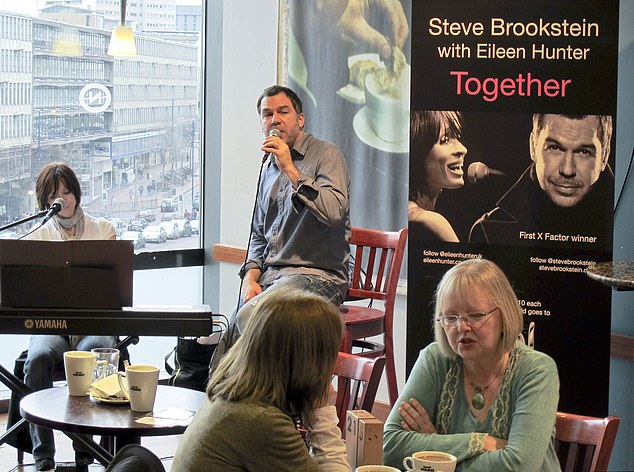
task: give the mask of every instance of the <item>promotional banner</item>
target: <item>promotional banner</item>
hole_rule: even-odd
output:
[[[497,0],[384,0],[380,2],[280,0],[283,78],[303,99],[306,130],[337,144],[345,155],[349,168],[352,225],[393,231],[409,220],[407,364],[408,373],[420,349],[432,341],[432,306],[434,289],[445,270],[468,257],[486,257],[498,263],[511,280],[525,312],[525,340],[556,359],[561,374],[561,410],[600,415],[607,413],[610,333],[610,290],[584,275],[588,264],[611,259],[615,115],[618,2],[614,0],[539,0],[528,2],[505,2]],[[454,145],[448,155],[431,156],[430,149],[435,142]]]
[[[413,3],[411,23],[411,128],[408,213],[409,225],[407,364],[410,369],[421,348],[433,340],[432,304],[435,287],[445,271],[466,258],[483,257],[495,261],[509,277],[525,314],[525,340],[556,359],[561,382],[559,410],[604,417],[608,408],[611,290],[587,277],[584,271],[590,263],[611,260],[614,186],[614,140],[617,72],[618,2],[610,0],[559,0],[520,2],[489,0],[430,0]]]

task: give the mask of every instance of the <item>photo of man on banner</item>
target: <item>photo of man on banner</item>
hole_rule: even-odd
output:
[[[605,211],[607,202],[613,201],[614,176],[608,162],[610,155],[612,132],[612,116],[595,115],[533,114],[533,131],[529,139],[530,154],[532,162],[515,183],[502,196],[494,209],[484,214],[473,224],[468,242],[538,246],[542,245],[609,249],[612,243],[611,232],[611,215]]]

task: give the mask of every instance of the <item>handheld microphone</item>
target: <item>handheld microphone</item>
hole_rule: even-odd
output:
[[[274,129],[271,129],[268,135],[269,136],[275,136],[281,138],[282,134],[278,129],[272,128]],[[262,162],[263,164],[266,160],[271,154],[272,153],[266,153],[263,155]]]
[[[496,175],[501,176],[506,175],[502,172],[489,167],[485,164],[481,162],[474,162],[469,165],[467,172],[467,177],[469,182],[473,184],[478,183],[486,178],[491,175]]]
[[[40,226],[44,224],[51,218],[56,214],[60,212],[65,206],[65,202],[63,198],[59,197],[54,200],[54,201],[49,208],[47,212],[42,221]]]

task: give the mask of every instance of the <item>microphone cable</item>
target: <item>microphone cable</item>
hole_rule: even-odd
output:
[[[241,298],[244,276],[246,275],[245,266],[248,260],[249,249],[253,234],[253,226],[260,190],[260,185],[265,164],[271,157],[272,153],[267,153],[262,157],[256,188],[256,192],[252,211],[247,248],[244,261],[242,266],[240,269],[240,281],[238,297],[235,311],[236,315],[240,307]],[[281,133],[277,128],[272,128],[267,136],[272,136],[281,137]]]
[[[241,305],[241,295],[243,284],[244,276],[246,275],[246,271],[244,269],[247,262],[248,261],[249,249],[253,234],[253,227],[260,191],[260,185],[265,164],[270,157],[270,153],[268,158],[262,159],[260,167],[259,174],[256,186],[256,191],[251,217],[250,226],[246,252],[245,257],[243,264],[240,269],[240,282],[237,302],[235,311],[236,315]]]

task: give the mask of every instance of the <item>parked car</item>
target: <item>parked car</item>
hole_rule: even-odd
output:
[[[171,221],[175,219],[179,218],[179,217],[178,213],[174,212],[166,212],[161,214],[161,221]]]
[[[146,220],[142,219],[132,219],[129,224],[128,227],[128,231],[134,231],[139,232],[143,230],[147,225],[148,224]]]
[[[137,214],[137,219],[142,219],[146,221],[147,222],[151,222],[156,220],[156,209],[147,209],[143,210],[140,210]]]
[[[174,219],[176,220],[172,220],[178,225],[179,231],[179,236],[182,237],[188,237],[192,235],[192,228],[189,220],[185,219]]]
[[[190,220],[190,224],[192,232],[192,234],[199,234],[200,232],[200,220],[196,219],[194,220]]]
[[[133,241],[134,245],[134,251],[145,247],[145,239],[141,231],[124,231],[120,237],[120,239],[125,240],[129,240]]]
[[[165,230],[168,239],[175,239],[179,238],[180,232],[178,224],[174,220],[170,221],[163,221],[159,223],[159,226]]]
[[[158,225],[151,225],[143,228],[142,234],[146,242],[163,243],[167,240],[167,234],[164,228]]]

